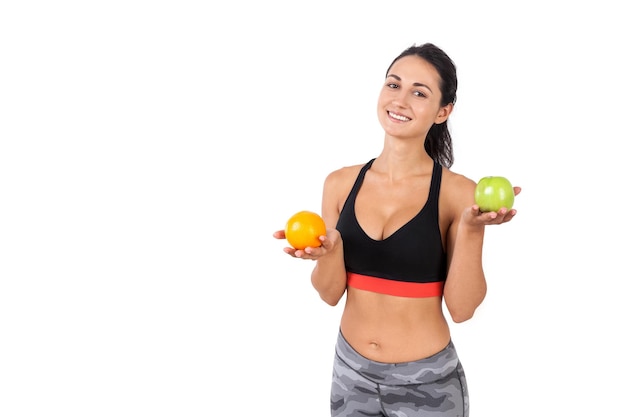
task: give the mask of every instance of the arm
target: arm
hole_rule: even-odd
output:
[[[444,290],[444,298],[452,319],[457,323],[465,321],[472,317],[477,307],[481,304],[485,297],[487,288],[482,261],[484,234],[484,226],[479,224],[472,224],[461,219],[465,216],[461,215],[459,219],[452,222],[448,235],[448,245],[449,262],[448,273]],[[469,208],[469,214],[473,216],[473,211]]]
[[[317,261],[311,273],[311,281],[313,286],[325,302],[332,306],[336,306],[346,290],[346,273],[344,261],[343,244],[340,233],[335,228],[338,220],[340,209],[341,182],[342,171],[335,171],[325,179],[322,200],[322,216],[327,228],[326,235],[319,238],[323,246],[316,248],[308,247],[303,250],[297,250],[288,246],[283,250],[292,257]],[[284,230],[274,232],[274,238],[284,239]]]
[[[338,304],[346,289],[346,273],[343,255],[343,247],[339,232],[333,229],[323,240],[323,244],[321,250],[326,253],[317,258],[316,264],[311,274],[311,281],[313,286],[317,291],[322,299],[328,304],[334,306]]]
[[[450,188],[453,192],[454,196],[445,200],[452,208],[452,221],[448,230],[447,241],[448,258],[449,262],[448,275],[444,290],[444,296],[447,307],[453,320],[458,323],[470,319],[486,296],[487,286],[482,262],[485,225],[506,223],[511,220],[516,213],[514,209],[508,211],[504,208],[497,212],[481,213],[474,201],[474,191],[476,183],[464,177],[457,176],[452,179]],[[521,190],[519,187],[515,187],[516,196]]]
[[[343,249],[343,243],[340,233],[335,229],[339,216],[340,211],[339,184],[340,180],[338,171],[329,175],[325,180],[322,199],[322,216],[327,226],[327,235],[320,239],[322,243],[321,248],[313,249],[307,248],[309,255],[315,255],[316,264],[311,274],[311,281],[313,286],[318,292],[320,296],[328,305],[336,306],[346,290],[346,274]]]

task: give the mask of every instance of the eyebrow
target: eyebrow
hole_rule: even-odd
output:
[[[423,87],[427,89],[432,93],[432,92],[431,88],[427,85],[422,83],[416,82],[412,84],[412,85],[416,87]],[[399,81],[401,81],[401,78],[398,76],[394,74],[388,74],[387,78],[391,77]]]

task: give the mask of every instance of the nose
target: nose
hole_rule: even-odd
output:
[[[392,103],[397,106],[402,107],[406,107],[407,105],[408,93],[400,91],[399,91],[393,96],[392,101]]]

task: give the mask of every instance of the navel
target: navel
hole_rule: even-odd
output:
[[[374,350],[379,350],[380,348],[380,346],[378,342],[376,341],[372,341],[370,342],[369,343],[369,347]]]

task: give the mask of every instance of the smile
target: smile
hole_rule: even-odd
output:
[[[390,117],[396,120],[403,121],[407,121],[412,120],[409,118],[389,111],[387,112]]]

